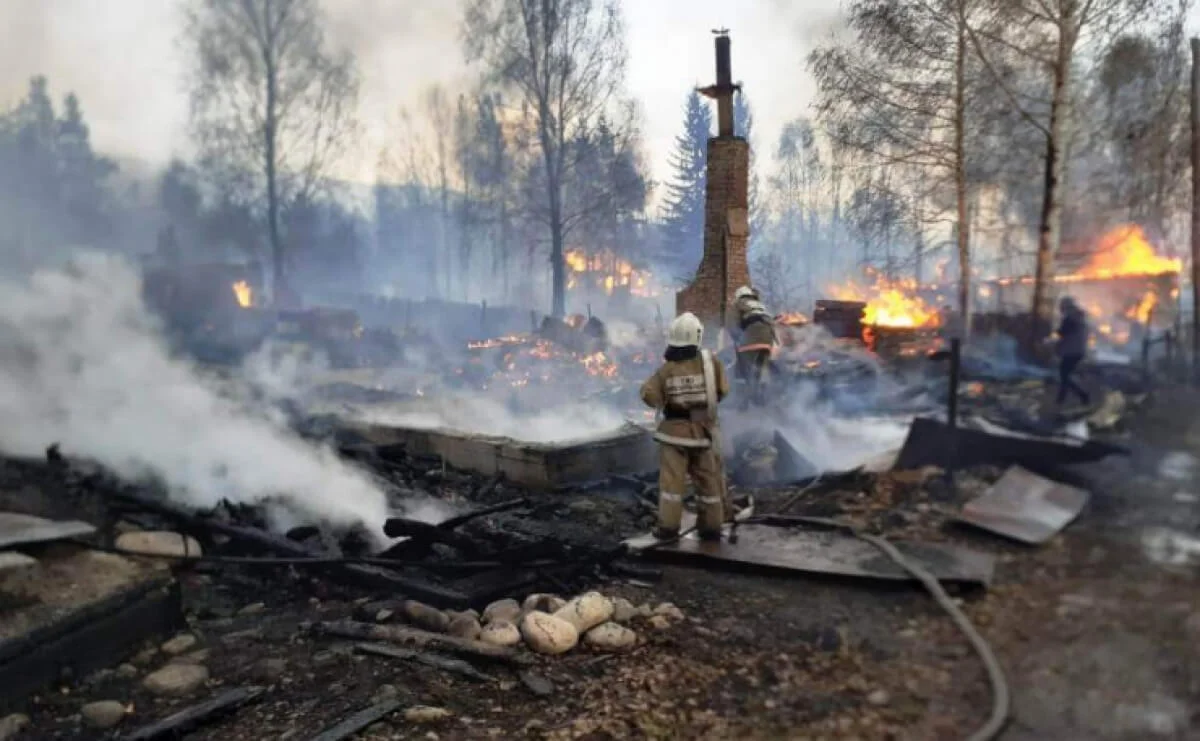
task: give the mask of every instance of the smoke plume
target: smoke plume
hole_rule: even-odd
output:
[[[455,394],[451,392],[439,392],[432,398],[406,405],[404,410],[368,409],[360,413],[360,418],[369,423],[417,429],[445,429],[483,435],[506,437],[523,442],[563,444],[596,437],[615,432],[628,421],[615,407],[595,402],[574,402],[521,414],[513,412],[499,401],[477,394]]]
[[[282,500],[301,517],[318,518],[342,527],[362,523],[375,530],[388,514],[385,494],[366,476],[341,462],[334,451],[309,444],[272,419],[253,415],[224,395],[194,367],[170,356],[154,322],[142,302],[137,272],[115,255],[81,254],[65,269],[41,269],[23,283],[0,284],[0,413],[6,421],[0,429],[0,450],[17,455],[38,456],[51,443],[59,442],[68,454],[95,459],[128,479],[151,477],[161,480],[178,503],[200,508],[214,506],[222,499],[245,503]]]

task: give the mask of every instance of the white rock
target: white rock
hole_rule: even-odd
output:
[[[890,701],[890,695],[886,690],[878,689],[871,692],[867,697],[868,703],[874,706],[882,706],[887,705]]]
[[[618,623],[625,623],[630,622],[639,616],[639,609],[628,600],[623,598],[616,598],[612,600],[613,606],[613,613],[611,620]]]
[[[18,713],[0,718],[0,741],[7,741],[13,738],[25,728],[30,722],[30,718],[26,715]]]
[[[521,622],[520,631],[526,642],[535,652],[546,654],[560,654],[570,650],[578,644],[579,632],[572,623],[559,617],[538,611],[527,613]]]
[[[551,594],[535,593],[527,596],[522,605],[522,609],[526,613],[534,611],[539,611],[553,614],[560,609],[566,604],[566,600]]]
[[[202,555],[201,545],[193,538],[184,536],[179,533],[168,531],[138,531],[124,533],[117,537],[115,544],[117,549],[137,553],[145,553],[154,555],[175,556],[195,556]]]
[[[554,614],[557,617],[571,623],[579,633],[583,633],[598,625],[611,619],[614,609],[613,603],[607,598],[597,592],[588,592],[571,600]]]
[[[180,634],[162,644],[160,648],[163,652],[171,656],[176,656],[189,651],[198,644],[198,639],[194,635],[188,634]]]
[[[653,614],[662,616],[675,621],[681,621],[685,619],[684,613],[672,603],[662,603],[653,609]]]
[[[514,623],[504,620],[497,620],[482,627],[478,636],[478,640],[492,645],[503,646],[513,646],[519,644],[521,640],[521,632]]]
[[[520,617],[522,611],[521,606],[515,599],[502,599],[489,604],[484,610],[481,620],[484,624],[500,620],[515,623]]]
[[[125,707],[122,703],[115,701],[98,701],[84,705],[80,711],[83,718],[94,728],[103,729],[113,728],[123,720],[125,715]]]
[[[470,640],[474,640],[478,639],[481,633],[481,626],[478,620],[470,615],[461,613],[451,618],[447,630],[449,635]]]
[[[371,700],[372,704],[378,704],[384,702],[395,700],[399,695],[399,690],[395,685],[389,684],[384,684],[379,686],[373,694]]]
[[[406,621],[419,628],[438,633],[445,633],[448,629],[451,620],[445,613],[421,602],[413,600],[405,600],[401,606],[401,613]]]
[[[664,630],[670,628],[672,624],[669,619],[662,615],[654,615],[647,621],[650,627],[656,630]]]
[[[638,635],[632,630],[613,622],[606,622],[593,628],[586,633],[584,637],[585,644],[593,648],[604,651],[620,651],[628,649],[636,645]]]
[[[209,677],[209,672],[204,665],[184,663],[172,663],[146,676],[143,681],[143,687],[154,694],[165,696],[180,696],[189,694],[203,685]]]
[[[211,653],[210,649],[199,649],[170,659],[170,663],[181,663],[204,664],[209,658]]]
[[[429,706],[415,706],[407,709],[404,714],[405,720],[412,723],[433,723],[445,720],[451,717],[452,713],[444,708]]]
[[[247,605],[238,610],[237,615],[242,616],[253,615],[261,613],[266,610],[266,605],[262,602],[255,602]]]

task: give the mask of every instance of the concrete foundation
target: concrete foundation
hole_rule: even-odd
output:
[[[143,643],[173,633],[183,622],[178,586],[164,562],[145,563],[105,553],[93,552],[70,546],[50,546],[35,553],[37,564],[0,572],[0,713],[19,710],[26,698],[67,677],[77,679],[103,668],[117,665],[134,653]]]
[[[509,481],[537,489],[548,489],[600,479],[615,474],[636,474],[655,470],[657,466],[657,449],[649,430],[635,425],[628,425],[611,433],[590,438],[552,443],[521,442],[510,438],[479,435],[447,429],[419,429],[372,424],[352,423],[347,426],[372,443],[379,445],[402,444],[410,455],[439,457],[449,466],[486,475],[503,474]]]

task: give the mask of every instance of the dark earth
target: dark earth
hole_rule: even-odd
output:
[[[190,634],[211,678],[193,697],[157,699],[141,688],[141,677],[168,662],[155,638],[125,666],[64,683],[29,703],[30,724],[16,739],[101,739],[116,732],[91,730],[81,721],[80,706],[95,700],[120,700],[130,711],[120,729],[128,730],[235,686],[265,686],[264,699],[188,736],[196,740],[308,739],[379,699],[398,698],[402,708],[356,736],[363,739],[452,738],[616,739],[631,738],[962,739],[984,723],[993,700],[982,665],[950,620],[919,586],[665,567],[658,582],[614,578],[593,588],[638,603],[672,602],[687,618],[660,629],[634,622],[643,642],[629,653],[608,655],[581,648],[561,657],[539,657],[525,681],[508,668],[479,665],[494,681],[480,682],[407,662],[353,653],[350,643],[318,637],[306,628],[310,623],[355,615],[357,606],[382,596],[283,568],[270,570],[210,565],[180,570]],[[987,590],[959,590],[954,594],[1002,662],[1014,699],[1004,739],[1200,739],[1200,553],[1189,551],[1187,538],[1200,538],[1195,462],[1177,454],[1200,450],[1200,409],[1188,391],[1164,389],[1129,416],[1119,437],[1133,452],[1071,471],[1093,494],[1081,518],[1043,547],[1024,546],[950,523],[954,510],[1001,475],[998,468],[959,472],[952,487],[936,469],[849,478],[836,487],[757,491],[763,511],[788,504],[792,513],[841,517],[888,536],[956,543],[998,555],[996,578]],[[651,521],[647,508],[628,497],[594,491],[546,494],[534,509],[546,528],[566,527],[608,541],[646,531]],[[444,707],[450,717],[427,724],[405,720],[404,707]],[[538,696],[528,684],[553,684],[549,696]],[[91,515],[82,503],[70,503],[74,517]]]

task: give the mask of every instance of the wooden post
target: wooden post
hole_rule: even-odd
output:
[[[951,429],[956,429],[958,420],[958,396],[960,376],[961,350],[961,339],[954,336],[951,340],[950,366],[947,405],[947,423]]]
[[[1200,283],[1200,38],[1192,38],[1191,42],[1192,60],[1191,89],[1191,158],[1193,198],[1192,207],[1191,239],[1192,317],[1192,367],[1193,383],[1200,383],[1200,291],[1198,287]]]

